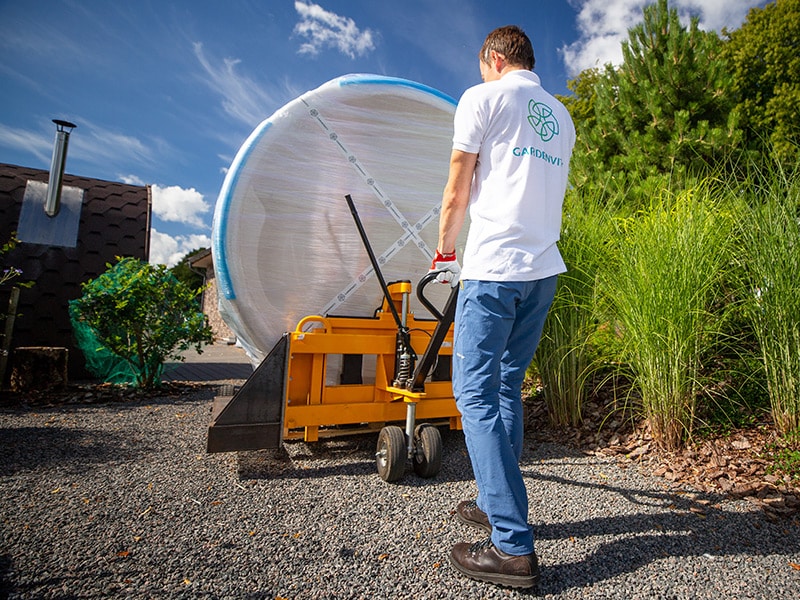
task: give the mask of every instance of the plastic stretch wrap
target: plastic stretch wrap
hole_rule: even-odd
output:
[[[215,208],[212,245],[221,313],[256,366],[285,332],[294,330],[299,320],[308,315],[372,316],[384,298],[344,196],[351,194],[386,282],[409,279],[415,286],[428,270],[438,239],[439,206],[448,171],[455,100],[431,88],[406,80],[370,75],[348,75],[331,81],[293,100],[259,125],[241,147],[227,175]],[[438,307],[443,305],[450,287],[437,284],[426,287],[426,294]],[[430,316],[412,293],[411,309],[419,319]]]

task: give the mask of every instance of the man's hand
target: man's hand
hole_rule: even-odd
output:
[[[442,254],[437,248],[433,261],[428,273],[437,273],[436,280],[441,283],[448,283],[454,288],[458,283],[461,270],[460,266],[456,258],[456,252]]]

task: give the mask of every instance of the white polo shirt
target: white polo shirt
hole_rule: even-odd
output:
[[[470,196],[469,214],[471,222],[462,261],[461,278],[492,281],[529,281],[541,279],[563,272],[566,268],[556,245],[560,235],[562,207],[571,155],[575,140],[574,126],[566,108],[541,87],[539,77],[531,71],[517,70],[508,73],[498,80],[480,84],[465,91],[458,104],[454,120],[453,149],[479,155]]]

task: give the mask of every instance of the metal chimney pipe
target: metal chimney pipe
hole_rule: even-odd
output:
[[[57,128],[49,176],[49,180],[44,209],[49,218],[57,215],[59,211],[63,177],[67,152],[69,136],[72,130],[77,126],[67,121],[52,119]]]

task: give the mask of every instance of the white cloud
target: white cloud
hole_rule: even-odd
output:
[[[353,19],[327,11],[317,4],[300,1],[295,1],[295,8],[301,18],[295,27],[294,32],[308,39],[300,48],[299,53],[317,56],[323,47],[332,47],[351,58],[364,55],[368,51],[374,49],[373,33],[370,29],[360,30]]]
[[[193,188],[185,189],[178,186],[171,186],[163,187],[155,184],[151,186],[153,201],[153,211],[156,216],[164,221],[181,223],[200,228],[206,227],[202,216],[211,210],[211,205],[205,201],[203,195]]]
[[[577,20],[577,26],[580,36],[577,41],[561,48],[561,52],[570,75],[574,75],[588,68],[600,67],[607,63],[618,64],[622,58],[621,43],[627,36],[627,31],[642,19],[642,9],[647,0],[570,0],[571,4],[579,9]]]
[[[88,121],[71,118],[79,124],[70,134],[67,156],[67,171],[70,172],[70,159],[77,159],[92,165],[101,165],[106,169],[110,163],[120,166],[132,163],[149,166],[157,163],[157,154],[170,152],[169,146],[162,141],[153,139],[145,142],[136,137],[123,134],[97,126]],[[43,168],[49,168],[52,155],[56,129],[52,122],[43,120],[39,129],[22,129],[0,124],[0,146],[31,153]]]
[[[202,44],[194,42],[194,52],[206,74],[205,84],[223,97],[222,104],[224,111],[233,118],[251,127],[255,126],[271,113],[281,104],[280,100],[251,79],[236,72],[236,67],[240,63],[239,59],[226,58],[216,63],[206,57]]]
[[[754,7],[761,7],[767,4],[766,0],[672,0],[683,20],[688,23],[689,15],[698,16],[700,28],[709,31],[720,31],[724,28],[731,30],[738,28],[744,21],[750,9]]]
[[[628,30],[643,20],[643,7],[656,0],[569,0],[571,5],[578,9],[577,26],[580,36],[576,42],[562,47],[560,51],[570,76],[574,76],[587,68],[600,67],[608,63],[620,64],[622,57],[621,44],[628,39]],[[752,0],[671,0],[668,6],[677,10],[683,23],[688,25],[690,17],[698,16],[700,29],[719,31],[724,27],[735,29],[742,24],[750,8],[764,5],[766,1]]]
[[[146,182],[136,175],[131,174],[129,175],[118,175],[119,179],[124,183],[130,185],[135,185],[142,186],[146,185]]]
[[[43,131],[34,131],[10,127],[0,123],[0,146],[10,148],[16,150],[22,150],[27,151],[34,155],[40,163],[49,165],[52,156],[52,152],[55,135],[55,126],[48,137]]]
[[[74,150],[85,160],[95,159],[100,156],[106,159],[113,157],[117,162],[126,162],[130,161],[140,164],[154,164],[156,159],[151,145],[147,144],[138,138],[95,126],[90,126],[88,134],[80,135],[77,128],[75,134],[70,137],[70,154]]]
[[[211,240],[208,235],[198,234],[183,236],[172,236],[160,232],[154,228],[151,228],[150,241],[150,264],[162,264],[171,267],[178,263],[186,254],[200,248],[209,248],[211,244]]]

